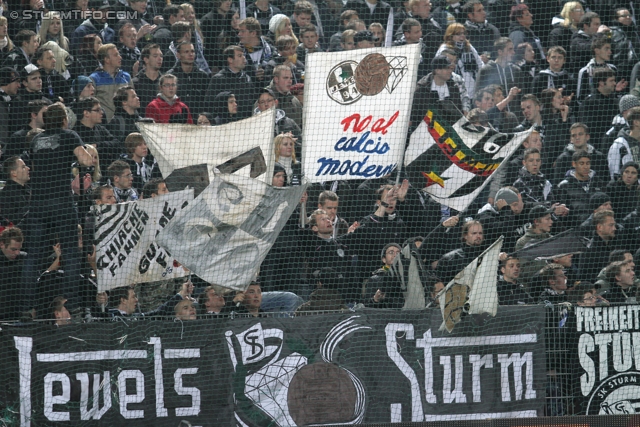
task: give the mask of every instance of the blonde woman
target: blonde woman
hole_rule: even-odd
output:
[[[0,15],[0,57],[4,58],[14,47],[14,45],[8,35],[8,22],[6,17]]]
[[[554,27],[549,36],[549,47],[560,46],[564,48],[566,52],[570,51],[571,38],[574,33],[578,31],[577,26],[585,11],[581,3],[576,1],[571,1],[564,4],[561,13],[561,19],[555,18],[553,19]]]
[[[369,29],[377,39],[377,40],[378,41],[374,42],[375,47],[383,47],[386,39],[386,33],[382,24],[375,22],[370,24]]]
[[[294,177],[294,172],[298,177],[302,166],[296,160],[295,149],[296,137],[295,139],[291,133],[284,133],[277,135],[274,139],[274,145],[275,161],[279,163],[285,170],[287,177],[287,182],[289,185]]]
[[[269,32],[273,37],[273,41],[276,42],[280,36],[286,35],[291,36],[295,40],[296,46],[299,44],[299,41],[293,32],[290,20],[286,15],[278,14],[273,16],[269,22]]]
[[[194,48],[196,52],[196,58],[195,60],[197,67],[208,74],[212,74],[210,68],[204,56],[204,38],[198,21],[196,18],[194,7],[189,3],[182,3],[179,7],[184,13],[184,20],[188,22],[193,27],[192,36],[192,40],[194,40]]]
[[[437,51],[436,56],[441,54],[446,49],[451,49],[457,53],[457,58],[455,73],[462,77],[468,94],[469,98],[473,99],[475,91],[475,84],[477,73],[484,64],[475,48],[470,43],[466,37],[466,29],[461,23],[452,23],[447,28],[444,37],[444,42]]]
[[[39,34],[41,43],[52,41],[58,44],[63,49],[68,52],[69,50],[69,42],[68,38],[64,36],[64,31],[60,13],[55,11],[50,11],[44,14],[42,23]]]

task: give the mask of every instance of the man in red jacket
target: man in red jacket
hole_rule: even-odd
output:
[[[188,106],[182,102],[176,94],[177,90],[178,79],[173,74],[165,74],[160,78],[159,85],[160,92],[156,98],[146,106],[145,117],[154,119],[156,123],[183,123],[193,124],[193,120]]]

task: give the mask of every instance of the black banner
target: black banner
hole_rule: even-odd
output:
[[[180,322],[166,321],[141,321],[80,324],[62,327],[43,325],[2,327],[0,366],[2,384],[0,405],[16,416],[11,426],[76,425],[176,426],[185,419],[193,426],[287,426],[313,424],[415,422],[541,416],[545,396],[544,307],[517,307],[500,307],[497,316],[468,316],[450,334],[437,331],[443,319],[439,310],[403,311],[362,310],[354,313],[290,318],[250,318]]]
[[[575,394],[583,398],[580,407],[585,415],[640,414],[640,305],[622,305],[608,307],[576,307],[575,322],[572,328],[574,343],[577,353],[574,366],[576,375],[573,382],[578,390]]]

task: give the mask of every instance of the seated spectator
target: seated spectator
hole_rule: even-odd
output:
[[[193,320],[197,320],[197,313],[194,304],[191,300],[182,300],[177,302],[174,308],[175,315],[175,319],[183,321]]]
[[[533,16],[526,4],[519,4],[512,7],[510,16],[511,20],[511,23],[509,27],[509,38],[513,43],[514,46],[518,46],[523,43],[527,43],[531,45],[542,60],[546,59],[545,52],[539,37],[535,34],[531,28],[533,25]]]
[[[265,67],[265,79],[270,81],[273,77],[273,72],[276,67],[282,65],[290,68],[292,76],[292,84],[303,83],[303,76],[305,69],[305,65],[297,59],[296,48],[298,43],[293,37],[286,35],[282,35],[277,40],[275,44],[278,53],[272,57],[270,61],[268,61]]]
[[[268,62],[275,54],[275,47],[271,44],[261,35],[269,29],[263,30],[257,18],[249,17],[239,23],[238,37],[248,65],[247,72],[253,81],[261,82],[265,82],[264,70]]]
[[[214,98],[214,107],[213,114],[215,114],[213,125],[218,126],[233,122],[239,120],[237,112],[238,112],[238,106],[235,95],[228,91],[222,91]]]
[[[337,51],[341,51],[340,46],[342,33],[348,29],[357,30],[355,24],[356,21],[360,21],[362,29],[366,28],[363,22],[359,20],[358,13],[353,10],[344,10],[340,15],[339,21],[340,23],[340,30],[331,36],[329,42],[329,46],[327,50],[328,52]]]
[[[116,203],[120,203],[138,200],[139,198],[137,190],[133,186],[133,175],[129,166],[124,160],[116,160],[107,168],[107,175],[113,188],[116,201]]]
[[[565,68],[565,63],[567,55],[566,51],[561,46],[553,46],[548,50],[546,60],[549,65],[547,69],[541,70],[538,74],[534,76],[531,90],[533,95],[540,98],[543,90],[553,88],[558,89],[562,89],[565,96],[570,96],[574,95],[577,89],[575,78]]]
[[[590,132],[586,125],[578,122],[573,124],[570,129],[570,142],[564,149],[562,153],[558,156],[553,165],[554,177],[554,182],[557,184],[565,178],[572,167],[572,157],[575,152],[582,150],[586,151],[591,157],[591,167],[596,173],[596,175],[603,183],[609,180],[609,172],[607,162],[607,158],[591,144],[589,144],[590,138]]]
[[[423,34],[420,22],[413,18],[406,18],[402,23],[401,27],[402,33],[402,37],[392,43],[395,46],[400,46],[410,44],[420,44],[421,48],[420,61],[418,68],[418,81],[428,74],[429,62],[429,58],[427,57],[426,46],[422,41]],[[455,62],[451,57],[447,56],[452,64],[458,64],[458,53],[453,49],[450,54],[455,55]],[[445,49],[449,49],[444,44],[445,48],[438,49],[438,55],[443,54]],[[460,78],[464,86],[464,79]],[[464,87],[464,92],[466,95],[466,87]]]
[[[287,177],[287,184],[292,186],[292,183],[300,182],[301,178],[301,164],[296,159],[295,151],[294,147],[296,142],[294,139],[292,134],[281,134],[275,137],[274,142],[275,161],[279,163],[285,169]]]
[[[358,32],[355,30],[347,29],[341,34],[340,41],[340,50],[344,51],[355,50],[356,46],[354,38]]]
[[[556,264],[547,264],[540,272],[540,279],[543,285],[543,289],[539,297],[539,303],[547,305],[550,304],[560,304],[568,301],[566,292],[567,288],[567,279],[564,272],[563,266]]]
[[[278,102],[279,108],[285,111],[286,115],[294,121],[301,129],[302,125],[302,105],[300,102],[290,91],[292,84],[292,73],[290,68],[285,65],[279,65],[274,68],[272,82],[267,87],[272,90]]]
[[[90,14],[88,18],[79,25],[72,34],[70,40],[71,53],[74,54],[78,53],[86,35],[97,34],[103,43],[114,43],[116,40],[116,34],[113,28],[108,24],[107,13],[104,12],[112,7],[107,3],[103,3],[102,6],[96,7],[92,6],[91,10],[101,10],[104,13],[97,14]]]
[[[177,61],[172,69],[166,73],[176,76],[178,82],[178,87],[177,94],[182,102],[186,104],[194,116],[205,109],[205,97],[210,78],[208,74],[203,70],[197,67],[194,45],[189,41],[179,43],[176,47]]]
[[[271,19],[275,16],[282,13],[280,9],[269,2],[269,0],[258,0],[253,3],[248,4],[247,7],[246,16],[254,16],[257,21],[259,22],[262,33],[266,34],[269,30],[270,24]]]
[[[332,223],[334,232],[332,237],[336,238],[347,233],[349,226],[345,220],[337,215],[339,203],[339,197],[333,191],[325,190],[318,196],[318,209],[323,210],[327,213],[329,219]]]
[[[78,103],[77,111],[82,112],[82,116],[74,127],[74,131],[78,134],[85,144],[90,144],[95,146],[101,154],[102,163],[101,166],[104,170],[113,161],[119,158],[124,149],[123,144],[119,141],[102,125],[103,113],[100,101],[96,98],[90,97],[84,99]]]
[[[606,277],[610,285],[610,289],[601,295],[612,304],[637,304],[634,266],[631,261],[615,261],[607,266],[606,271]]]
[[[182,102],[176,94],[177,90],[178,79],[173,74],[165,74],[159,78],[159,88],[160,92],[155,100],[149,103],[146,108],[145,116],[152,119],[157,123],[168,123],[193,124],[192,116],[188,106]]]
[[[112,289],[109,295],[109,300],[113,301],[116,307],[109,309],[109,315],[114,321],[121,318],[126,319],[139,319],[144,317],[159,316],[165,316],[170,315],[178,301],[182,301],[183,297],[179,294],[174,295],[167,301],[156,309],[146,313],[142,313],[138,311],[138,300],[134,288],[130,286],[125,286]]]
[[[629,130],[622,129],[618,134],[618,137],[610,147],[608,153],[608,163],[611,180],[616,180],[620,178],[623,170],[623,165],[629,162],[639,162],[638,155],[633,153],[639,153],[640,147],[640,107],[633,107],[629,113],[626,120],[629,124]]]
[[[140,99],[140,104],[146,106],[156,98],[158,92],[160,73],[163,63],[163,52],[157,44],[149,44],[142,49],[141,56],[144,67],[133,80],[136,92]]]
[[[436,275],[445,283],[449,283],[453,278],[486,249],[483,236],[483,225],[478,221],[472,220],[465,223],[462,229],[462,246],[455,250],[447,253],[441,257],[437,264],[435,271]]]
[[[624,218],[632,212],[637,209],[639,205],[638,200],[640,193],[640,186],[638,181],[640,170],[640,165],[632,161],[623,164],[621,168],[621,173],[617,180],[610,182],[607,186],[605,191],[611,198],[611,204],[616,213],[620,218]]]
[[[581,107],[578,118],[580,122],[585,123],[589,128],[591,135],[600,140],[609,127],[612,119],[619,111],[619,100],[615,92],[623,90],[626,86],[626,82],[622,81],[616,84],[616,75],[614,71],[606,68],[597,68],[593,74],[593,81],[596,88],[595,92],[588,96],[584,101]]]
[[[571,58],[567,56],[570,51],[571,43],[571,39],[574,33],[578,32],[578,26],[581,18],[585,12],[582,4],[578,1],[569,1],[563,5],[560,15],[563,20],[558,20],[557,25],[554,21],[554,26],[549,35],[549,46],[553,46],[547,52],[548,56],[552,55],[552,51],[553,47],[561,47],[565,52],[564,56],[565,64],[571,74],[578,70],[573,70]],[[538,95],[534,90],[534,95]]]
[[[625,118],[629,115],[632,108],[640,106],[640,98],[633,95],[623,95],[619,101],[619,111],[621,112],[614,117],[610,125],[611,126],[600,140],[595,140],[594,144],[602,153],[607,153],[610,147],[618,136],[619,132],[623,129],[629,130],[629,126]]]
[[[508,258],[501,262],[500,273],[497,284],[497,291],[500,305],[520,305],[535,304],[536,300],[528,293],[523,284],[519,283],[520,271],[520,261],[516,258]]]
[[[8,21],[6,17],[0,15],[0,46],[2,46],[0,49],[0,63],[5,61],[3,60],[9,52],[13,50],[14,44],[8,34]]]
[[[169,193],[165,181],[159,178],[153,178],[146,183],[143,188],[142,193],[144,199],[154,198],[160,195],[167,194]]]
[[[29,210],[31,196],[31,192],[30,188],[27,184],[30,179],[29,168],[21,158],[16,156],[13,156],[6,159],[3,163],[3,169],[6,180],[4,187],[0,191],[0,219],[4,224],[5,220],[14,225],[20,227],[24,221]]]
[[[22,291],[20,286],[23,264],[27,254],[21,251],[24,240],[24,237],[21,230],[16,227],[10,227],[3,230],[0,234],[0,295],[3,302],[0,309],[0,320],[15,320],[19,318],[21,314],[20,309],[20,295]]]
[[[113,97],[119,87],[131,85],[131,75],[121,69],[122,58],[117,48],[114,44],[105,44],[98,50],[97,59],[101,62],[102,68],[92,73],[89,77],[94,81],[96,88],[96,97],[100,102],[106,113],[107,121],[110,121],[115,111],[115,106],[113,102]]]
[[[162,11],[163,22],[157,26],[153,33],[153,44],[158,45],[162,52],[165,52],[169,47],[173,39],[171,31],[171,26],[175,23],[181,21],[185,21],[184,11],[176,4],[167,4]],[[205,25],[202,21],[202,27],[208,37],[212,37],[213,35],[205,30]]]
[[[198,115],[197,123],[195,123],[199,126],[212,126],[214,122],[214,117],[211,113],[207,112],[203,112]]]
[[[553,203],[555,200],[552,190],[552,185],[540,171],[542,163],[540,152],[537,148],[529,148],[524,152],[523,166],[519,173],[519,177],[513,185],[519,190],[527,210],[538,204],[550,202]],[[566,207],[558,208],[558,214],[564,216],[568,214]]]
[[[137,31],[135,27],[132,23],[128,22],[121,26],[118,32],[118,50],[122,58],[121,69],[126,72],[131,76],[137,76],[140,65],[141,54],[140,50],[137,46]]]
[[[300,28],[300,37],[301,43],[297,46],[296,51],[297,58],[302,64],[306,64],[307,55],[311,53],[320,52],[324,51],[318,43],[318,39],[319,39],[316,27],[312,25],[308,25]]]
[[[162,178],[159,167],[153,156],[149,156],[149,153],[146,142],[140,133],[134,132],[127,136],[124,145],[126,152],[122,159],[128,164],[133,174],[133,189],[142,190],[145,184],[154,178]]]

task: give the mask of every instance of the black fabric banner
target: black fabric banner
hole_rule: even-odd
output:
[[[11,426],[78,425],[176,426],[185,419],[193,426],[287,426],[313,424],[410,422],[541,416],[545,399],[544,307],[527,307],[500,307],[497,316],[467,316],[451,334],[437,331],[442,321],[440,310],[402,311],[364,310],[352,313],[291,318],[241,318],[181,322],[148,320],[84,324],[56,327],[48,325],[2,326],[0,368],[2,383],[0,404],[13,418]]]

